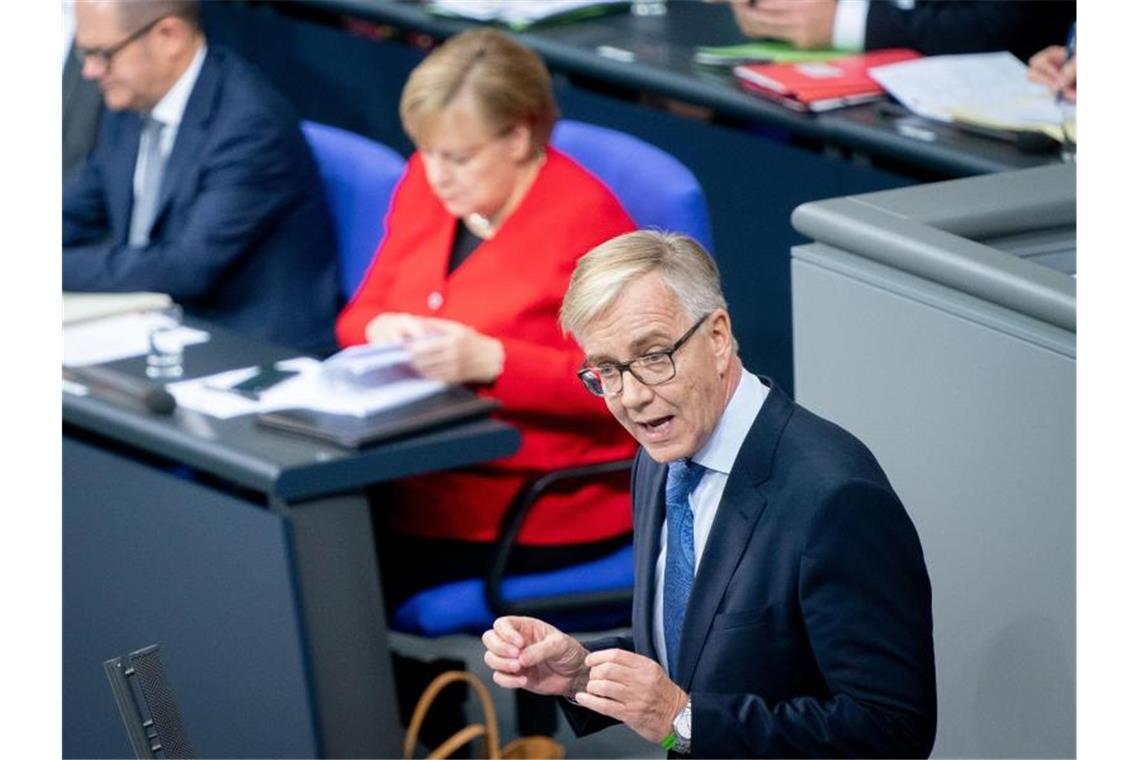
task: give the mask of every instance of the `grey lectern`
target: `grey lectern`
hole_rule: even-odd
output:
[[[128,757],[132,750],[100,666],[110,656],[161,640],[164,668],[178,687],[180,713],[199,757],[397,757],[401,736],[387,642],[387,629],[367,489],[376,484],[412,475],[465,466],[514,453],[520,441],[518,432],[499,420],[485,419],[430,431],[355,450],[258,426],[250,414],[223,419],[181,407],[170,415],[156,415],[94,387],[85,395],[62,394],[63,757]],[[211,332],[210,342],[188,347],[185,358],[187,378],[280,360],[296,354],[208,324],[192,323]],[[145,362],[140,356],[111,364],[116,371],[142,377]]]
[[[798,402],[850,429],[873,449],[912,516],[921,537],[933,586],[939,717],[936,757],[1058,757],[1075,755],[1075,526],[1076,194],[1074,165],[1059,165],[809,203],[794,210],[793,227],[816,242],[792,248],[794,367]]]

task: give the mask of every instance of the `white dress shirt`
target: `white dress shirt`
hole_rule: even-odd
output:
[[[150,112],[149,116],[160,121],[163,125],[160,136],[160,149],[164,162],[169,159],[189,98],[201,70],[207,51],[204,42],[187,68],[176,82]],[[145,165],[148,148],[149,133],[144,131],[140,141],[133,178],[134,192],[136,199],[140,193],[146,169]]]
[[[63,63],[66,67],[68,59],[72,54],[72,46],[74,42],[75,34],[75,11],[74,4],[75,0],[64,0],[63,5]]]
[[[770,390],[756,376],[744,369],[739,383],[708,441],[691,459],[706,469],[705,474],[689,496],[689,504],[694,516],[694,572],[699,573],[700,563],[726,483],[740,449]],[[659,661],[668,673],[663,620],[663,593],[667,543],[668,521],[664,520],[661,527],[660,550],[656,563],[653,617],[653,638]]]
[[[836,11],[833,23],[832,36],[832,47],[837,49],[846,50],[861,51],[865,49],[865,35],[867,18],[871,0],[837,0]],[[915,0],[894,0],[894,4],[898,7],[905,10],[913,9]]]

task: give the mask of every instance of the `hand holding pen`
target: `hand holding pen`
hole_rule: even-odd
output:
[[[1074,26],[1070,32],[1068,44],[1064,46],[1057,45],[1048,47],[1034,55],[1029,62],[1029,80],[1043,84],[1056,92],[1058,104],[1063,100],[1072,103],[1076,103],[1076,39]]]

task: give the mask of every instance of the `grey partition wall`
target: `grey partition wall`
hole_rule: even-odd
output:
[[[1026,170],[810,203],[795,209],[792,225],[815,242],[792,248],[793,343],[797,401],[853,431],[873,449],[917,525],[933,585],[939,720],[936,757],[1058,757],[1075,755],[1075,573],[1075,460],[1076,260],[1075,165]]]

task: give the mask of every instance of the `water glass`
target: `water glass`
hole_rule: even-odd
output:
[[[183,344],[180,332],[182,327],[182,310],[177,304],[154,312],[155,320],[148,334],[148,353],[146,359],[146,375],[151,379],[166,380],[182,377],[183,372]]]

